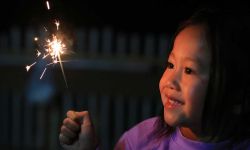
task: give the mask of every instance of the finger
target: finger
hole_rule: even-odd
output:
[[[78,132],[80,129],[80,125],[71,119],[69,118],[65,118],[63,122],[63,126],[64,125],[73,132]]]
[[[72,140],[68,137],[64,135],[61,133],[59,136],[59,140],[61,144],[64,144],[69,145],[73,143],[73,140]]]
[[[91,126],[92,124],[91,118],[89,112],[87,111],[82,111],[80,112],[76,112],[76,114],[78,117],[82,117],[83,121],[82,122],[82,126]]]
[[[86,126],[92,126],[92,123],[89,112],[87,111],[86,110],[85,115],[83,122],[83,125]]]
[[[76,112],[71,110],[67,111],[67,117],[68,117],[75,121],[77,117]]]
[[[61,133],[66,136],[72,139],[76,138],[78,134],[77,134],[74,132],[73,132],[65,126],[63,125],[61,128]]]
[[[67,117],[72,119],[74,121],[79,124],[82,124],[83,116],[79,115],[78,112],[70,110],[70,111],[67,112]]]

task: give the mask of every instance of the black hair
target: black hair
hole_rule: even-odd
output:
[[[175,38],[186,27],[193,25],[200,25],[204,27],[208,44],[211,51],[210,77],[202,115],[202,131],[203,135],[209,137],[208,141],[221,141],[226,140],[241,141],[250,137],[250,130],[247,128],[250,127],[250,79],[249,81],[250,75],[250,58],[248,54],[250,50],[249,42],[250,44],[250,13],[246,11],[245,12],[241,11],[235,12],[236,11],[218,10],[205,8],[199,10],[191,16],[188,20],[181,24],[175,33],[171,42],[170,51],[172,50]],[[168,136],[175,130],[174,128],[165,123],[163,113],[162,113],[156,123],[156,135],[160,136]]]

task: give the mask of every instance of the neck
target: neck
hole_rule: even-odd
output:
[[[196,131],[191,129],[187,127],[180,127],[181,134],[185,137],[191,140],[197,140],[195,141],[200,140],[199,136],[200,132],[200,130],[196,130]]]

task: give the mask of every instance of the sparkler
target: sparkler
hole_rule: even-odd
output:
[[[63,62],[61,56],[63,54],[65,54],[66,46],[61,39],[57,34],[52,34],[52,37],[45,40],[45,44],[42,44],[42,47],[43,51],[39,50],[37,50],[37,56],[39,59],[41,55],[44,55],[40,58],[44,59],[48,57],[50,57],[51,62],[46,64],[46,65],[40,77],[40,79],[42,79],[48,67],[55,64],[59,63],[66,86],[68,87],[67,81],[62,62]],[[27,73],[31,68],[31,67],[35,65],[37,63],[36,61],[31,64],[26,66]],[[56,20],[55,23],[56,27],[56,31],[60,30],[59,29],[59,25],[60,25],[59,21]],[[49,11],[50,7],[50,6],[48,1],[46,1],[47,8]],[[38,42],[40,40],[36,37],[35,36],[34,41]],[[47,31],[47,30],[44,26],[45,31]]]
[[[48,10],[50,10],[50,6],[48,1],[46,1],[46,5]]]

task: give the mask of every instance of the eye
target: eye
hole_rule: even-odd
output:
[[[174,68],[174,66],[171,62],[167,62],[167,68],[172,69]]]
[[[186,67],[185,69],[185,73],[188,74],[192,74],[193,72],[194,71],[190,68]]]

